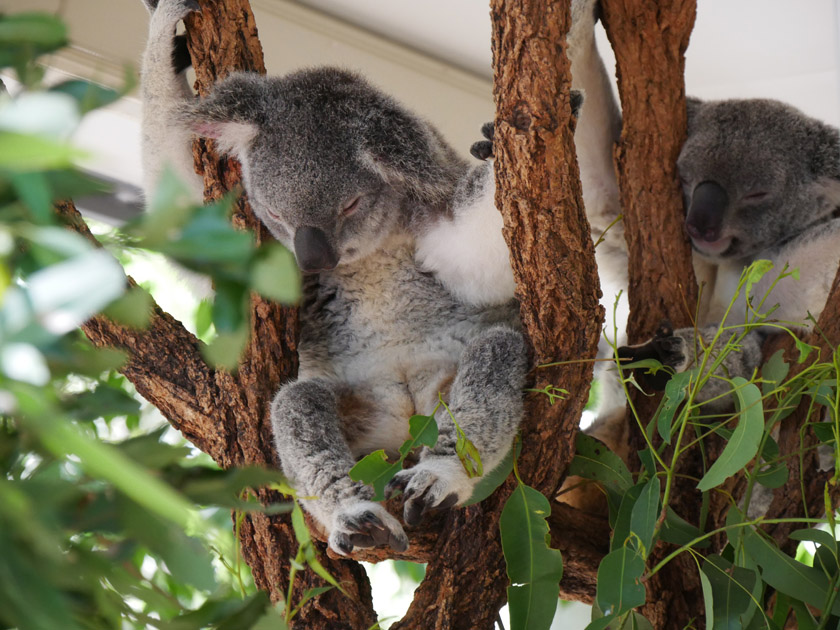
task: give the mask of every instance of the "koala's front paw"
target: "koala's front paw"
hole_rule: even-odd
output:
[[[665,366],[677,373],[684,371],[688,367],[689,359],[688,345],[684,337],[675,335],[671,325],[666,322],[661,324],[655,336],[646,343],[633,346],[625,346],[618,348],[618,358],[629,361],[638,361],[651,358],[657,360]],[[637,376],[643,383],[656,390],[663,390],[671,376],[670,372],[659,371],[655,374],[648,374],[646,368],[638,371]]]
[[[488,122],[481,126],[481,133],[487,140],[483,141],[479,141],[473,144],[470,149],[470,153],[475,157],[483,161],[494,157],[493,143],[494,135],[494,122]]]
[[[358,501],[349,504],[338,511],[334,516],[329,538],[329,545],[337,554],[346,555],[352,552],[355,546],[360,548],[389,545],[394,551],[403,552],[409,547],[407,536],[398,521],[386,511],[382,505],[369,501]]]
[[[467,475],[460,461],[455,457],[428,457],[412,468],[401,471],[391,480],[386,488],[386,496],[390,496],[398,490],[402,491],[405,497],[404,512],[404,521],[410,526],[415,526],[420,523],[424,514],[429,510],[450,508],[467,500],[472,494],[474,483]]]

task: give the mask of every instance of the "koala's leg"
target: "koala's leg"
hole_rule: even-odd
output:
[[[619,348],[619,358],[633,360],[655,358],[678,374],[701,363],[704,349],[711,345],[719,327],[715,324],[698,329],[685,328],[672,331],[667,325],[662,327],[655,337],[643,344]],[[755,369],[760,366],[762,357],[762,344],[767,335],[760,330],[753,330],[745,335],[738,348],[728,352],[715,372],[695,398],[696,402],[707,403],[705,408],[711,412],[723,411],[733,405],[733,397],[726,395],[732,389],[725,379],[738,376],[749,379]],[[659,371],[655,376],[636,374],[642,382],[655,389],[663,389],[670,377]],[[729,337],[724,333],[711,352],[715,358]],[[711,368],[711,359],[706,372]]]
[[[479,452],[485,474],[494,469],[510,449],[523,412],[522,390],[527,369],[525,342],[521,334],[507,327],[497,326],[487,330],[471,341],[462,355],[449,397],[449,407],[460,427]],[[407,524],[416,525],[428,509],[449,507],[462,503],[470,497],[479,478],[469,478],[455,450],[457,439],[456,429],[446,409],[440,408],[435,416],[440,430],[436,447],[423,450],[419,464],[397,474],[388,487],[389,494],[399,489],[405,493],[404,518]]]
[[[342,555],[352,552],[354,547],[367,547],[387,544],[397,551],[404,551],[408,546],[408,540],[399,522],[379,504],[371,501],[373,490],[368,486],[351,480],[347,474],[355,463],[341,430],[335,389],[327,382],[319,378],[288,383],[276,395],[271,408],[271,416],[276,448],[284,471],[293,483],[304,506],[329,532],[329,544],[333,550]]]
[[[142,119],[142,153],[144,174],[143,183],[147,197],[153,195],[163,169],[168,166],[174,169],[176,173],[187,186],[194,201],[199,202],[203,199],[203,182],[194,172],[192,150],[192,133],[180,119],[179,114],[184,105],[194,98],[183,70],[187,65],[183,39],[178,39],[175,32],[178,22],[192,12],[200,10],[195,0],[160,0],[156,2],[146,0],[145,4],[152,11],[149,28],[149,35],[142,59],[141,75]]]

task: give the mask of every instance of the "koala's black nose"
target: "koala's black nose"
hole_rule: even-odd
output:
[[[294,248],[299,267],[304,272],[312,273],[334,269],[338,262],[338,257],[330,245],[324,232],[318,228],[310,227],[302,227],[296,231],[294,239]]]
[[[692,238],[709,242],[720,240],[725,215],[728,203],[728,196],[724,188],[714,181],[705,181],[696,186],[693,192],[685,223],[687,232]]]

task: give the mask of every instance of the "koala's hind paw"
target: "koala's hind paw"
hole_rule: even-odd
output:
[[[646,343],[633,346],[625,346],[618,348],[618,357],[629,362],[653,358],[677,373],[684,371],[688,366],[688,345],[684,337],[675,334],[669,323],[663,323],[660,327],[655,336]],[[655,374],[646,374],[647,368],[637,371],[637,376],[641,382],[656,390],[663,390],[671,375],[670,372],[660,371]]]
[[[329,545],[337,554],[346,555],[352,552],[355,547],[361,548],[387,545],[397,552],[405,551],[408,547],[408,539],[402,527],[397,520],[386,511],[380,504],[368,501],[360,501],[353,503],[337,512],[333,519],[333,525],[329,537]]]
[[[402,491],[405,497],[404,510],[404,521],[410,526],[415,526],[421,522],[424,514],[430,510],[445,509],[466,501],[472,493],[473,483],[467,475],[460,461],[453,457],[440,458],[433,457],[425,459],[412,468],[399,472],[386,487],[386,495],[391,496],[398,490]]]

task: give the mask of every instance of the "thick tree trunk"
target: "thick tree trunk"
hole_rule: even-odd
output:
[[[691,250],[682,228],[682,197],[675,164],[685,138],[686,120],[684,77],[684,58],[697,8],[693,0],[665,0],[655,3],[642,3],[631,0],[602,0],[603,21],[616,56],[618,82],[624,127],[615,153],[629,257],[629,291],[630,313],[627,336],[632,344],[651,338],[663,319],[678,327],[692,326],[698,295],[691,260]],[[642,611],[657,629],[682,628],[692,619],[702,618],[703,608],[702,592],[695,564],[686,553],[670,563],[647,582],[648,602]],[[675,489],[672,506],[680,514],[689,518],[698,516],[699,497],[691,483],[680,482]],[[655,410],[659,399],[635,395],[632,401],[644,425]],[[696,478],[701,465],[699,452],[683,454],[684,467],[679,472]],[[645,446],[634,420],[631,424],[631,451]],[[649,560],[654,563],[667,553],[662,543]]]

